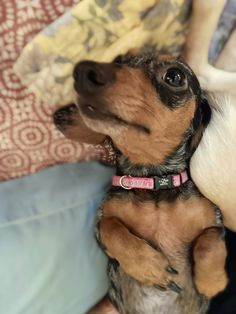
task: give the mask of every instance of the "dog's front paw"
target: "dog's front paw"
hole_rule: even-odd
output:
[[[182,290],[175,282],[178,272],[172,267],[167,259],[162,252],[157,251],[143,241],[136,253],[135,260],[134,258],[132,263],[130,259],[128,263],[120,261],[120,265],[124,271],[141,283],[150,286],[154,286],[161,290],[165,290],[169,289],[178,293]]]

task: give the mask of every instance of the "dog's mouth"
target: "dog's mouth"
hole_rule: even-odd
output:
[[[143,125],[135,122],[130,122],[116,114],[109,111],[105,109],[100,109],[99,106],[95,106],[88,102],[84,101],[80,102],[77,102],[77,106],[78,106],[82,116],[84,115],[86,117],[95,121],[98,121],[106,123],[107,122],[115,127],[118,126],[127,127],[131,127],[143,132],[147,134],[151,134],[150,129]]]
[[[77,105],[80,110],[82,114],[92,119],[99,119],[99,116],[107,114],[105,112],[100,110],[96,107],[88,102],[84,101],[82,102],[77,102]]]

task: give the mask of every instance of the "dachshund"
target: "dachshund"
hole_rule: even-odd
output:
[[[113,178],[113,185],[99,209],[96,233],[99,242],[109,258],[108,273],[110,280],[109,298],[121,314],[201,314],[206,313],[210,298],[224,289],[228,283],[225,269],[226,249],[224,239],[224,229],[219,208],[203,196],[190,178],[189,169],[189,162],[211,117],[211,110],[197,79],[190,67],[182,61],[166,56],[158,56],[154,53],[149,52],[134,55],[130,54],[119,56],[111,63],[100,63],[92,61],[81,61],[74,67],[74,86],[76,93],[76,104],[58,110],[54,115],[54,123],[68,138],[89,143],[100,143],[107,138],[111,140],[117,155],[117,174]]]

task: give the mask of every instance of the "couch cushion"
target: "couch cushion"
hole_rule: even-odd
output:
[[[106,258],[94,239],[94,221],[97,208],[110,184],[110,179],[114,169],[90,162],[78,164],[53,167],[31,176],[15,180],[0,183],[0,257],[0,313],[15,314],[83,314],[107,292]]]

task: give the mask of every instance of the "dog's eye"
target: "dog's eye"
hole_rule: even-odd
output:
[[[177,68],[169,68],[165,74],[164,74],[163,78],[164,82],[165,82],[169,85],[173,87],[180,87],[184,85],[185,83],[185,76],[183,72]]]

